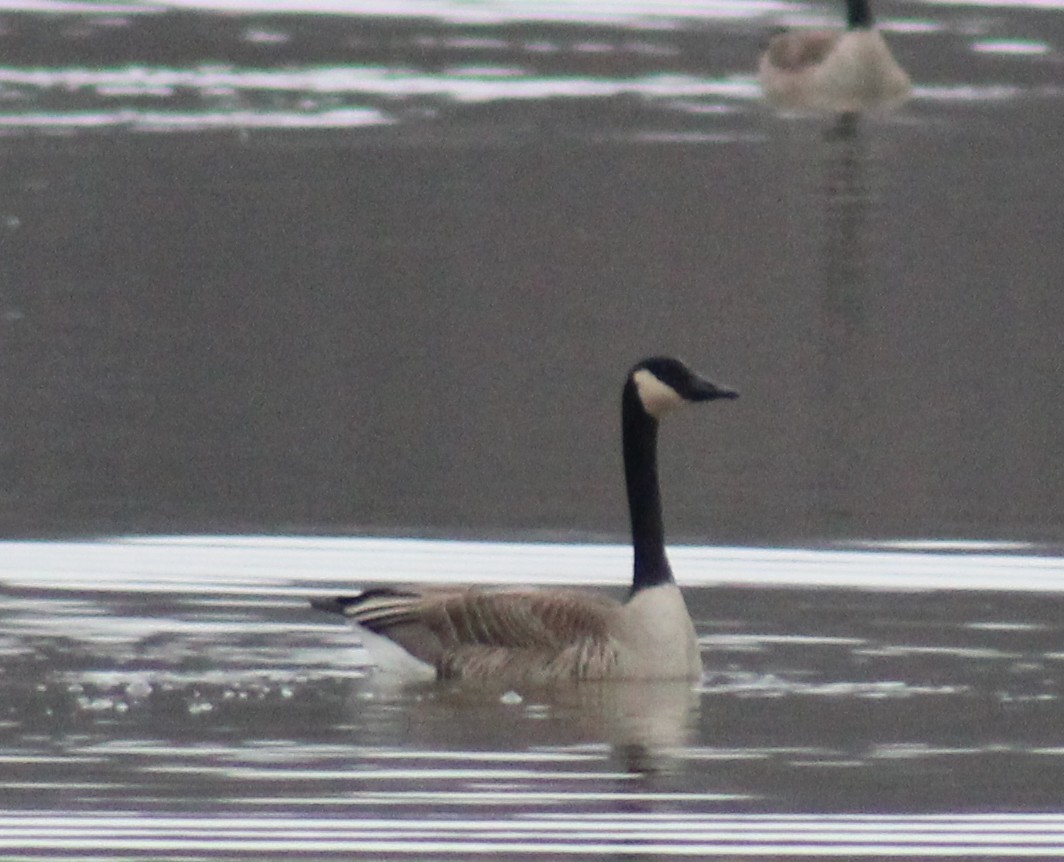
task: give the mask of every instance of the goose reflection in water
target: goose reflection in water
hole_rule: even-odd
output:
[[[911,80],[894,58],[882,36],[875,28],[868,0],[847,0],[847,26],[845,30],[796,30],[775,35],[760,58],[758,80],[766,101],[777,108],[791,110],[853,112],[895,107],[907,99],[911,90]]]
[[[471,750],[497,752],[506,761],[517,751],[521,760],[536,760],[535,752],[541,753],[544,761],[552,761],[551,752],[594,750],[606,745],[624,773],[644,775],[674,772],[682,766],[699,722],[700,696],[697,686],[686,680],[626,681],[572,681],[507,688],[499,684],[442,683],[413,683],[387,675],[374,675],[348,699],[348,708],[379,744],[408,750],[422,747],[459,752]]]

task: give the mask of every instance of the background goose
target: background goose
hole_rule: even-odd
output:
[[[677,359],[656,357],[641,361],[630,371],[622,392],[622,446],[634,555],[632,589],[624,603],[600,594],[571,590],[447,588],[372,589],[355,595],[313,601],[316,608],[343,614],[355,626],[377,666],[409,678],[449,678],[548,681],[570,679],[691,679],[701,675],[701,663],[693,625],[666,558],[657,468],[657,431],[660,417],[684,403],[737,397],[737,393],[704,380]]]
[[[895,60],[881,35],[875,30],[868,0],[847,0],[847,29],[843,31],[823,30],[793,31],[774,36],[760,60],[758,79],[766,99],[777,107],[853,112],[900,103],[908,96],[911,88],[909,77]]]

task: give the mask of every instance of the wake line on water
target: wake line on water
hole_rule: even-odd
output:
[[[612,853],[639,856],[766,856],[783,854],[828,857],[997,855],[1005,857],[1064,856],[1064,815],[992,813],[969,815],[698,815],[681,816],[625,814],[623,822],[610,815],[515,815],[482,820],[376,818],[354,822],[335,818],[255,817],[146,817],[139,815],[95,816],[34,814],[0,816],[0,848],[28,857],[44,851],[66,850],[93,854],[150,852],[161,854],[202,851],[237,853],[328,853],[372,852],[411,855],[430,853],[500,854],[509,853],[566,856]]]
[[[405,582],[556,585],[627,585],[631,551],[629,545],[498,542],[350,537],[246,536],[129,537],[92,541],[0,541],[0,583],[9,587],[138,592],[187,593],[194,588],[237,595],[303,596],[338,585]],[[933,551],[934,543],[922,543],[919,551],[877,547],[855,549],[752,548],[708,546],[674,546],[669,550],[678,581],[685,586],[744,586],[914,591],[957,590],[1064,593],[1064,557],[1034,554],[1034,546],[978,544],[969,552]]]

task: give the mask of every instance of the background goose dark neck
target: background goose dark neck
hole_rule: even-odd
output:
[[[634,379],[629,377],[622,396],[622,444],[625,476],[630,515],[634,562],[632,595],[642,589],[672,582],[673,576],[666,556],[662,512],[657,465],[657,447],[658,421],[647,413],[643,406]]]
[[[870,29],[874,23],[868,0],[847,0],[847,24],[849,29]]]

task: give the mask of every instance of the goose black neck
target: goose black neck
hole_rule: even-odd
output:
[[[657,467],[657,442],[658,422],[643,409],[633,381],[629,380],[625,388],[622,400],[622,430],[624,467],[629,508],[634,559],[632,594],[643,589],[674,581],[666,555],[661,503]]]
[[[868,0],[847,0],[847,24],[849,29],[867,29],[872,27],[874,23]]]

